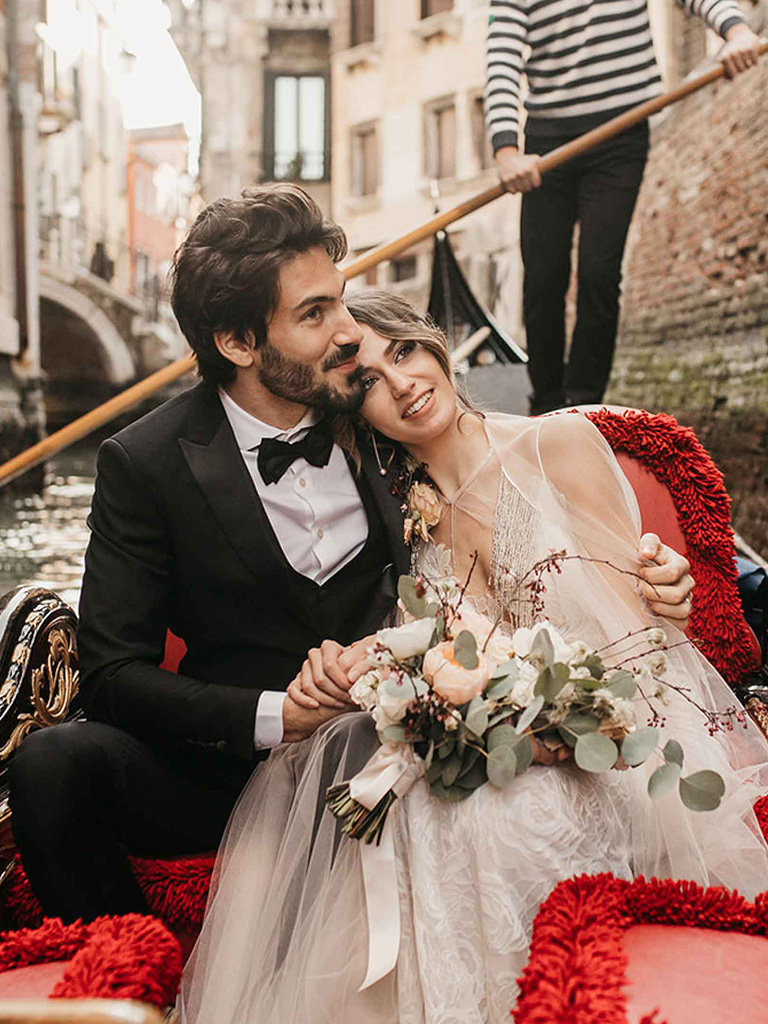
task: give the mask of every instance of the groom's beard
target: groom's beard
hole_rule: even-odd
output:
[[[262,384],[273,394],[284,399],[318,409],[327,414],[353,414],[361,408],[364,398],[362,382],[362,371],[359,366],[347,376],[348,390],[340,390],[325,380],[308,364],[286,356],[268,342],[264,342],[259,348],[261,359],[259,374]],[[359,346],[351,344],[340,348],[338,352],[328,358],[322,366],[322,373],[327,373],[356,354]]]

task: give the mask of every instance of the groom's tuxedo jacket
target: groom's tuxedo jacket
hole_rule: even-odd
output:
[[[82,596],[79,638],[82,704],[87,715],[160,745],[254,760],[254,716],[262,689],[284,689],[299,669],[308,649],[328,637],[347,643],[376,630],[395,602],[397,577],[408,570],[408,553],[402,538],[402,519],[388,479],[380,475],[368,447],[361,444],[362,470],[355,478],[367,513],[370,534],[363,550],[321,587],[296,572],[286,560],[245,465],[215,388],[200,384],[145,416],[104,443],[100,449]],[[160,669],[168,628],[185,640],[188,650],[177,675]]]

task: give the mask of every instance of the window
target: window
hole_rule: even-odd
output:
[[[325,75],[285,75],[268,74],[266,93],[268,115],[265,119],[265,151],[264,170],[266,177],[278,180],[318,181],[327,179],[329,168],[327,81]]]
[[[421,18],[423,19],[439,13],[449,11],[453,9],[453,0],[421,0]]]
[[[394,259],[391,263],[391,280],[394,282],[403,282],[415,278],[417,274],[417,257],[414,255],[408,255]]]
[[[436,101],[426,108],[425,125],[425,171],[428,178],[434,179],[454,178],[456,171],[456,126],[455,105],[453,99]]]
[[[482,170],[494,165],[493,151],[485,119],[484,101],[482,95],[476,95],[471,100],[471,118],[474,152],[478,165]]]
[[[351,36],[350,45],[354,46],[373,41],[375,33],[375,0],[351,0],[350,16],[351,20]]]
[[[358,197],[371,196],[375,195],[378,189],[378,142],[376,125],[370,123],[353,128],[351,142],[352,172],[352,195]]]

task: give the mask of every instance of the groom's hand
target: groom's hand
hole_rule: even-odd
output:
[[[343,704],[343,710],[335,708],[321,707],[311,710],[297,704],[288,692],[283,703],[283,743],[298,742],[307,738],[320,726],[341,714],[350,710],[349,706]]]
[[[692,606],[692,595],[695,583],[690,573],[690,565],[686,558],[661,542],[657,535],[648,532],[640,538],[640,553],[643,558],[653,563],[640,568],[639,573],[644,580],[643,589],[644,595],[653,611],[670,621],[683,631],[687,628]]]

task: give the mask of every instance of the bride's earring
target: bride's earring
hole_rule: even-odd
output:
[[[375,434],[371,431],[371,440],[377,465],[381,476],[386,476],[387,470],[383,466],[380,457],[379,449],[378,448]]]

